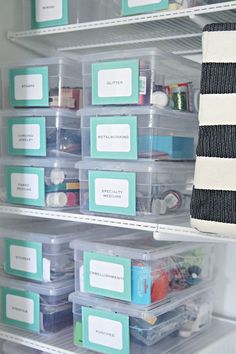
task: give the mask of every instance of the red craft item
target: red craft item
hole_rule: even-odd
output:
[[[169,288],[169,281],[168,272],[164,272],[160,274],[160,276],[156,279],[155,279],[152,285],[151,294],[151,298],[152,302],[154,302],[162,300],[166,298],[168,294]]]

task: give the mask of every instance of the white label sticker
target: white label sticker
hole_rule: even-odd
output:
[[[11,193],[12,197],[19,198],[35,199],[35,200],[39,199],[39,179],[38,175],[34,174],[20,173],[12,173],[11,176]]]
[[[21,271],[28,272],[36,274],[37,272],[37,253],[36,249],[32,248],[13,245],[11,245],[10,248],[10,267],[13,269]]]
[[[128,6],[131,7],[145,6],[154,4],[158,4],[163,0],[128,0]]]
[[[100,70],[98,73],[98,96],[102,98],[111,97],[130,97],[132,94],[132,68],[122,68],[120,69],[116,69]]]
[[[131,148],[130,124],[110,124],[104,125],[106,124],[103,125],[97,125],[96,130],[96,135],[97,151],[102,152],[129,152]]]
[[[16,100],[42,100],[43,98],[43,76],[40,74],[28,74],[26,75],[16,75],[14,79],[14,86],[15,90],[14,94]]]
[[[34,324],[34,300],[23,297],[8,294],[6,297],[6,315],[8,319],[14,320],[22,322],[29,324]]]
[[[35,12],[36,22],[42,22],[58,20],[62,18],[63,16],[63,1],[61,0],[36,0],[35,5]]]
[[[123,332],[122,323],[116,321],[95,316],[88,316],[88,338],[90,342],[95,344],[109,347],[121,351],[123,348]]]
[[[123,293],[124,291],[124,265],[118,264],[102,261],[95,260],[91,260],[89,265],[90,275],[90,286],[107,290],[112,291]]]
[[[95,202],[97,205],[117,207],[128,208],[129,204],[129,181],[124,179],[112,179],[100,178],[96,178],[95,181]]]
[[[12,126],[12,130],[13,148],[16,149],[34,149],[36,150],[40,149],[40,128],[39,124],[16,124]]]

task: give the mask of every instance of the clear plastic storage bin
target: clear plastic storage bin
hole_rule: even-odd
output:
[[[7,159],[1,159],[0,164],[0,199],[5,202],[14,204],[25,205],[29,205],[38,207],[63,209],[72,208],[78,208],[80,204],[80,198],[79,193],[80,187],[78,170],[74,167],[77,160],[45,158],[41,159],[30,159],[11,158]]]
[[[43,28],[67,25],[86,22],[110,19],[121,16],[121,0],[45,0],[23,0],[23,21],[22,26],[19,30],[39,29]]]
[[[42,157],[49,156],[64,158],[62,157],[68,158],[81,155],[81,139],[80,120],[73,111],[61,109],[32,109],[28,110],[21,109],[17,110],[2,111],[0,115],[2,118],[1,141],[1,155],[4,156],[8,155],[15,156],[38,156]]]
[[[72,324],[72,314],[71,305],[68,300],[68,296],[74,290],[74,283],[73,279],[50,283],[41,284],[19,280],[1,273],[0,280],[2,310],[1,311],[1,322],[7,325],[17,327],[22,329],[39,333],[55,333]]]
[[[161,109],[151,106],[145,107],[93,108],[80,110],[77,114],[81,117],[82,139],[82,153],[83,159],[89,158],[98,159],[110,159],[135,160],[139,159],[168,160],[189,160],[194,159],[197,140],[198,126],[198,122],[196,114],[175,111],[168,109]]]
[[[125,231],[117,233],[108,229],[104,229],[97,232],[94,236],[86,240],[86,234],[83,235],[83,239],[71,241],[71,247],[74,249],[76,290],[92,294],[113,298],[130,302],[140,305],[148,305],[168,299],[180,293],[184,296],[185,290],[202,284],[212,280],[213,274],[213,261],[214,249],[212,244],[159,242],[153,239],[152,233],[138,232],[129,232]]]
[[[79,169],[80,177],[80,209],[82,213],[103,214],[115,216],[123,215],[127,217],[160,220],[189,212],[192,189],[194,169],[194,163],[190,162],[167,162],[163,161],[155,162],[130,162],[110,161],[109,164],[105,160],[97,161],[90,160],[80,162],[76,165]]]
[[[25,60],[17,63],[13,63],[3,69],[3,108],[6,109],[10,108],[35,107],[66,108],[76,110],[80,109],[82,104],[81,73],[81,65],[79,62],[65,58],[56,58],[49,58]]]
[[[157,12],[161,10],[165,10],[165,11],[169,10],[172,11],[176,10],[185,9],[192,7],[207,5],[209,2],[206,0],[169,0],[171,1],[165,0],[161,1],[157,0],[148,0],[144,2],[139,0],[122,0],[122,14],[123,16],[127,16],[131,15],[138,14],[153,12]]]
[[[175,110],[191,112],[196,110],[198,105],[199,91],[194,89],[194,87],[198,88],[200,76],[200,65],[190,60],[185,59],[179,56],[164,52],[154,48],[137,49],[114,51],[86,55],[81,59],[83,63],[83,79],[84,107],[95,106],[118,105],[156,105],[160,107],[170,107]]]
[[[79,293],[72,294],[69,298],[73,303],[74,325],[74,343],[79,346],[99,352],[109,354],[114,350],[118,351],[122,354],[163,354],[183,343],[186,337],[190,337],[199,333],[207,329],[210,324],[212,309],[212,305],[211,292],[207,289],[202,289],[196,292],[190,292],[187,296],[176,298],[161,306],[153,307],[149,309],[141,309],[129,304],[125,304],[110,300],[100,299]]]
[[[48,282],[74,278],[74,265],[73,252],[69,247],[70,241],[74,240],[81,236],[92,227],[84,224],[72,225],[68,222],[60,223],[54,221],[41,222],[30,223],[23,225],[17,225],[17,229],[13,230],[11,224],[4,227],[0,227],[0,262],[6,273],[17,277],[21,277],[41,282]]]

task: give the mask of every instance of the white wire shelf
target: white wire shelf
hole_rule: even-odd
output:
[[[191,228],[189,222],[189,215],[183,215],[166,219],[165,223],[151,222],[135,220],[115,218],[82,214],[76,211],[74,212],[63,212],[32,208],[27,208],[5,205],[0,205],[0,214],[4,214],[21,216],[34,218],[51,219],[57,220],[91,224],[130,229],[139,230],[153,233],[153,237],[157,240],[168,241],[177,241],[200,242],[212,242],[216,243],[220,242],[222,243],[229,242],[236,243],[236,237],[232,237],[232,235],[223,235],[207,234],[199,232],[196,230]]]
[[[201,337],[197,336],[173,351],[170,351],[170,354],[210,354],[235,353],[236,349],[235,337],[236,331],[236,323],[232,321],[228,321],[223,319],[214,319],[210,328],[201,334]],[[39,335],[9,327],[1,324],[0,327],[0,338],[19,344],[46,352],[50,354],[88,354],[93,352],[85,350],[82,348],[78,348],[73,345],[73,329],[69,328],[55,335],[51,336]],[[150,354],[155,354],[151,346],[149,349]],[[227,352],[231,348],[233,349]]]
[[[58,50],[62,52],[72,52],[77,54],[94,51],[108,50],[117,46],[125,48],[129,47],[148,46],[157,46],[161,49],[168,50],[175,53],[184,54],[195,53],[201,52],[201,36],[202,28],[206,23],[219,22],[235,22],[236,8],[236,1],[231,1],[227,2],[172,11],[165,11],[135,16],[124,17],[103,21],[92,22],[34,30],[19,32],[8,32],[8,38],[25,47],[32,49],[37,52],[46,53],[49,49],[51,54]]]

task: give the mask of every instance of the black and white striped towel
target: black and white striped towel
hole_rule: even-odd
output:
[[[205,26],[203,34],[203,57],[200,101],[199,120],[199,139],[198,143],[194,185],[191,207],[191,225],[201,231],[206,232],[236,234],[236,24],[213,24]]]

